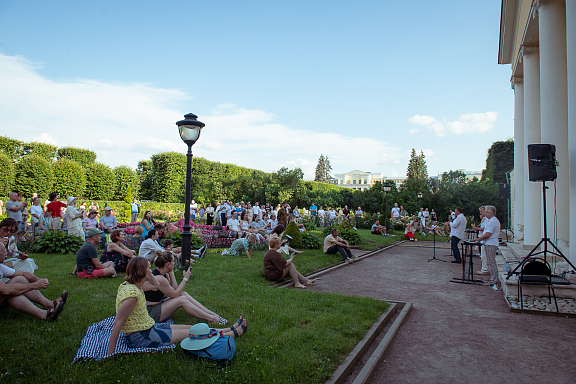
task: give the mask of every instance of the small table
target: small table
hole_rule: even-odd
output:
[[[473,264],[473,247],[478,246],[480,251],[482,245],[478,242],[473,242],[465,240],[461,242],[462,264],[462,278],[454,278],[450,281],[454,283],[481,285],[485,281],[481,280],[474,280]],[[466,269],[466,261],[467,257],[469,258],[468,267],[468,272]]]

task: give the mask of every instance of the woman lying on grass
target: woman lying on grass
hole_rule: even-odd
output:
[[[263,269],[263,274],[266,279],[273,281],[279,281],[283,279],[289,274],[294,283],[294,287],[303,289],[315,283],[316,279],[309,280],[297,271],[293,263],[294,254],[287,260],[284,259],[278,251],[280,248],[280,237],[274,237],[269,240],[270,248],[265,255],[263,260],[264,264]]]
[[[226,325],[228,321],[206,308],[187,293],[184,290],[191,275],[190,268],[184,272],[182,282],[178,284],[174,274],[174,258],[171,252],[165,251],[155,261],[156,269],[152,272],[159,284],[155,286],[149,282],[144,283],[143,288],[146,299],[148,314],[153,318],[156,323],[162,322],[169,318],[177,309],[182,308],[188,315],[219,325]]]
[[[156,277],[152,273],[147,258],[137,257],[130,260],[127,267],[126,281],[119,286],[116,301],[116,308],[117,312],[109,341],[108,356],[114,353],[120,332],[124,333],[129,348],[154,348],[174,344],[183,340],[189,336],[190,325],[156,324],[146,311],[146,300],[142,287],[147,282],[156,288],[160,285]],[[223,335],[232,337],[242,335],[247,329],[247,321],[241,318],[231,327],[219,330]]]

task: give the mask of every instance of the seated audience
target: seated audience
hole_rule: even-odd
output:
[[[105,209],[105,215],[99,218],[100,229],[106,234],[111,233],[117,226],[117,221],[116,217],[112,213],[112,208],[106,205]],[[105,236],[101,238],[102,242],[103,249],[105,246],[106,237]]]
[[[50,211],[46,210],[43,214],[38,222],[38,227],[36,231],[36,232],[38,236],[42,236],[45,232],[50,230],[51,222],[52,219]]]
[[[152,228],[148,231],[148,235],[146,235],[145,239],[140,246],[138,256],[147,258],[152,264],[156,258],[162,254],[166,250],[160,246],[157,240],[159,239],[159,235],[156,230]]]
[[[427,235],[431,233],[433,233],[438,234],[442,236],[446,236],[444,229],[440,228],[437,224],[437,221],[433,220],[429,228],[428,226],[424,227],[424,231],[426,234]]]
[[[157,278],[152,273],[149,262],[139,256],[130,260],[127,269],[126,281],[119,286],[116,299],[116,315],[109,342],[108,355],[114,354],[120,332],[124,333],[129,348],[140,348],[166,346],[179,342],[189,337],[190,325],[158,324],[149,315],[146,308],[146,299],[142,289],[145,283],[149,282],[152,287],[159,288],[160,284]],[[220,330],[223,335],[230,336],[240,335],[246,331],[246,320],[241,319],[232,327]]]
[[[378,219],[375,223],[371,228],[371,233],[374,234],[380,234],[384,236],[384,237],[388,237],[385,226],[381,226]]]
[[[111,232],[111,243],[108,244],[106,248],[102,253],[100,259],[101,263],[105,263],[111,261],[114,263],[116,272],[125,272],[127,264],[131,258],[135,257],[136,252],[130,249],[124,245],[125,239],[125,232],[117,229]]]
[[[243,250],[250,260],[252,251],[252,246],[256,241],[257,238],[255,234],[250,234],[247,238],[243,238],[237,239],[231,245],[230,249],[224,249],[222,255],[242,256]]]
[[[271,214],[269,222],[270,222],[270,226],[272,230],[278,225],[277,219],[275,214]]]
[[[142,228],[143,226],[143,235],[144,237],[148,235],[148,231],[149,231],[154,228],[155,222],[152,218],[152,216],[151,211],[147,210],[144,214],[141,223]]]
[[[231,213],[231,217],[227,222],[227,228],[230,232],[231,237],[239,238],[242,237],[242,233],[240,227],[240,223],[237,219],[237,215],[236,211],[232,211]]]
[[[5,248],[5,257],[3,262],[5,266],[9,267],[18,271],[32,273],[39,267],[36,264],[34,259],[28,257],[27,252],[22,253],[17,249],[16,239],[14,235],[17,230],[17,223],[13,218],[8,218],[0,221],[0,242]],[[4,283],[8,282],[8,278],[5,278]]]
[[[309,280],[298,272],[293,264],[294,254],[286,261],[278,251],[281,246],[281,241],[279,237],[272,237],[270,240],[270,248],[265,255],[263,261],[263,274],[266,279],[273,281],[279,281],[283,279],[289,274],[294,283],[294,287],[302,289],[315,283],[315,279]]]
[[[143,289],[146,299],[147,308],[149,315],[153,318],[156,323],[162,322],[171,316],[177,309],[181,308],[189,315],[219,325],[226,325],[228,321],[206,308],[187,293],[185,289],[191,275],[190,268],[183,272],[183,279],[179,285],[174,274],[174,269],[177,265],[171,252],[167,251],[156,259],[156,268],[152,273],[157,279],[159,283],[158,288],[147,282],[143,285]]]
[[[134,227],[134,234],[130,235],[126,235],[125,243],[129,248],[134,249],[139,249],[141,244],[144,240],[143,232],[144,230],[142,226],[138,226]]]
[[[85,232],[86,232],[90,229],[95,228],[97,229],[99,226],[97,216],[97,211],[93,210],[88,213],[87,217],[86,217],[82,220]]]
[[[357,259],[357,256],[353,256],[350,250],[350,246],[346,240],[344,240],[338,236],[338,231],[335,227],[331,229],[331,234],[327,236],[324,241],[323,249],[325,254],[334,254],[338,252],[341,254],[345,262],[351,263]]]
[[[265,237],[259,234],[259,229],[253,228],[252,227],[250,223],[248,221],[248,215],[247,211],[243,211],[241,215],[240,226],[241,226],[242,234],[243,238],[249,234],[255,234],[257,237],[257,241],[264,241]]]
[[[263,212],[262,216],[262,220],[260,222],[260,227],[261,231],[263,231],[266,236],[270,234],[271,233],[273,228],[272,226],[272,222],[269,218],[268,214]]]
[[[79,278],[98,278],[111,276],[112,277],[116,277],[116,273],[113,262],[109,261],[103,264],[98,260],[97,247],[99,243],[102,232],[95,228],[88,230],[86,237],[86,241],[82,247],[79,250],[76,257],[76,265],[74,273],[77,271]]]
[[[37,317],[42,320],[53,321],[57,318],[62,311],[68,296],[68,291],[63,291],[62,295],[57,299],[52,301],[44,297],[38,290],[47,288],[49,284],[48,279],[41,279],[31,273],[27,272],[18,271],[3,264],[6,254],[6,250],[3,244],[0,242],[0,308],[7,304],[18,312],[26,313]],[[37,307],[34,303],[40,304],[44,309]]]
[[[405,232],[404,237],[409,239],[411,241],[417,241],[414,236],[415,228],[414,229],[415,224],[414,222],[410,222],[405,228]]]

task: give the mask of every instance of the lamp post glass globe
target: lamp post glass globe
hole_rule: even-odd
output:
[[[383,185],[383,189],[385,193],[386,193],[390,192],[391,188],[391,185],[387,182]]]
[[[198,139],[200,135],[201,130],[205,125],[205,124],[197,120],[197,115],[190,113],[185,115],[183,120],[176,122],[176,124],[179,128],[179,133],[181,138],[184,142],[190,146],[194,144]]]

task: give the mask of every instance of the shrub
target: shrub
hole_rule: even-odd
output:
[[[52,254],[50,253],[72,254],[76,254],[79,249],[85,242],[79,237],[70,235],[64,231],[46,231],[43,236],[36,239],[30,248],[34,252]]]
[[[8,158],[12,160],[16,160],[22,155],[23,149],[23,142],[21,141],[2,136],[0,136],[0,152],[5,153]]]
[[[153,184],[152,186],[154,199],[165,202],[180,202],[184,201],[184,195],[186,188],[186,156],[180,153],[174,152],[164,152],[152,156],[152,170]]]
[[[86,182],[85,172],[81,165],[76,161],[65,158],[60,158],[54,165],[54,179],[53,190],[62,197],[67,194],[77,197],[82,196],[85,188]]]
[[[302,246],[302,235],[298,227],[294,221],[291,221],[286,228],[282,237],[283,239],[287,235],[292,236],[292,240],[289,245],[293,248],[301,248]]]
[[[23,156],[16,167],[15,176],[18,181],[18,192],[22,192],[24,196],[29,197],[35,192],[41,198],[47,197],[50,192],[52,192],[53,180],[53,168],[51,162],[40,156],[35,154],[31,154],[29,155]]]
[[[56,146],[49,144],[37,142],[32,142],[28,143],[24,143],[22,149],[23,147],[23,155],[35,154],[51,162],[56,158],[58,150]]]
[[[302,248],[307,249],[320,249],[322,246],[322,241],[308,231],[304,231],[306,232],[302,232]]]
[[[174,241],[174,247],[181,247],[182,245],[182,237],[181,233],[177,231],[172,233],[167,233],[165,239],[170,239]],[[201,248],[204,244],[205,244],[203,240],[194,233],[192,233],[191,238],[191,249],[193,250]]]
[[[130,186],[132,195],[136,195],[138,188],[138,177],[134,170],[126,166],[117,166],[113,171],[115,183],[114,192],[112,199],[117,200],[124,200],[127,194],[128,186]]]
[[[128,220],[130,218],[131,220],[131,207],[132,201],[131,186],[129,183],[128,186],[126,196],[124,200],[123,215],[124,219]]]
[[[90,200],[112,200],[115,184],[114,172],[107,165],[97,162],[93,162],[86,167],[86,182],[85,197]]]
[[[86,167],[91,163],[95,162],[97,156],[96,153],[90,150],[72,147],[63,147],[58,149],[57,154],[58,161],[64,158],[67,159],[72,160],[78,163],[84,167]]]
[[[9,157],[9,156],[2,152],[0,152],[0,196],[8,196],[12,192],[12,188],[14,184],[14,168],[13,161]]]
[[[338,227],[334,226],[324,228],[323,232],[323,236],[328,236],[331,232],[331,228],[337,228],[339,233],[339,237],[347,241],[350,245],[354,245],[359,244],[362,242],[361,236],[352,228],[348,222],[344,221]]]

